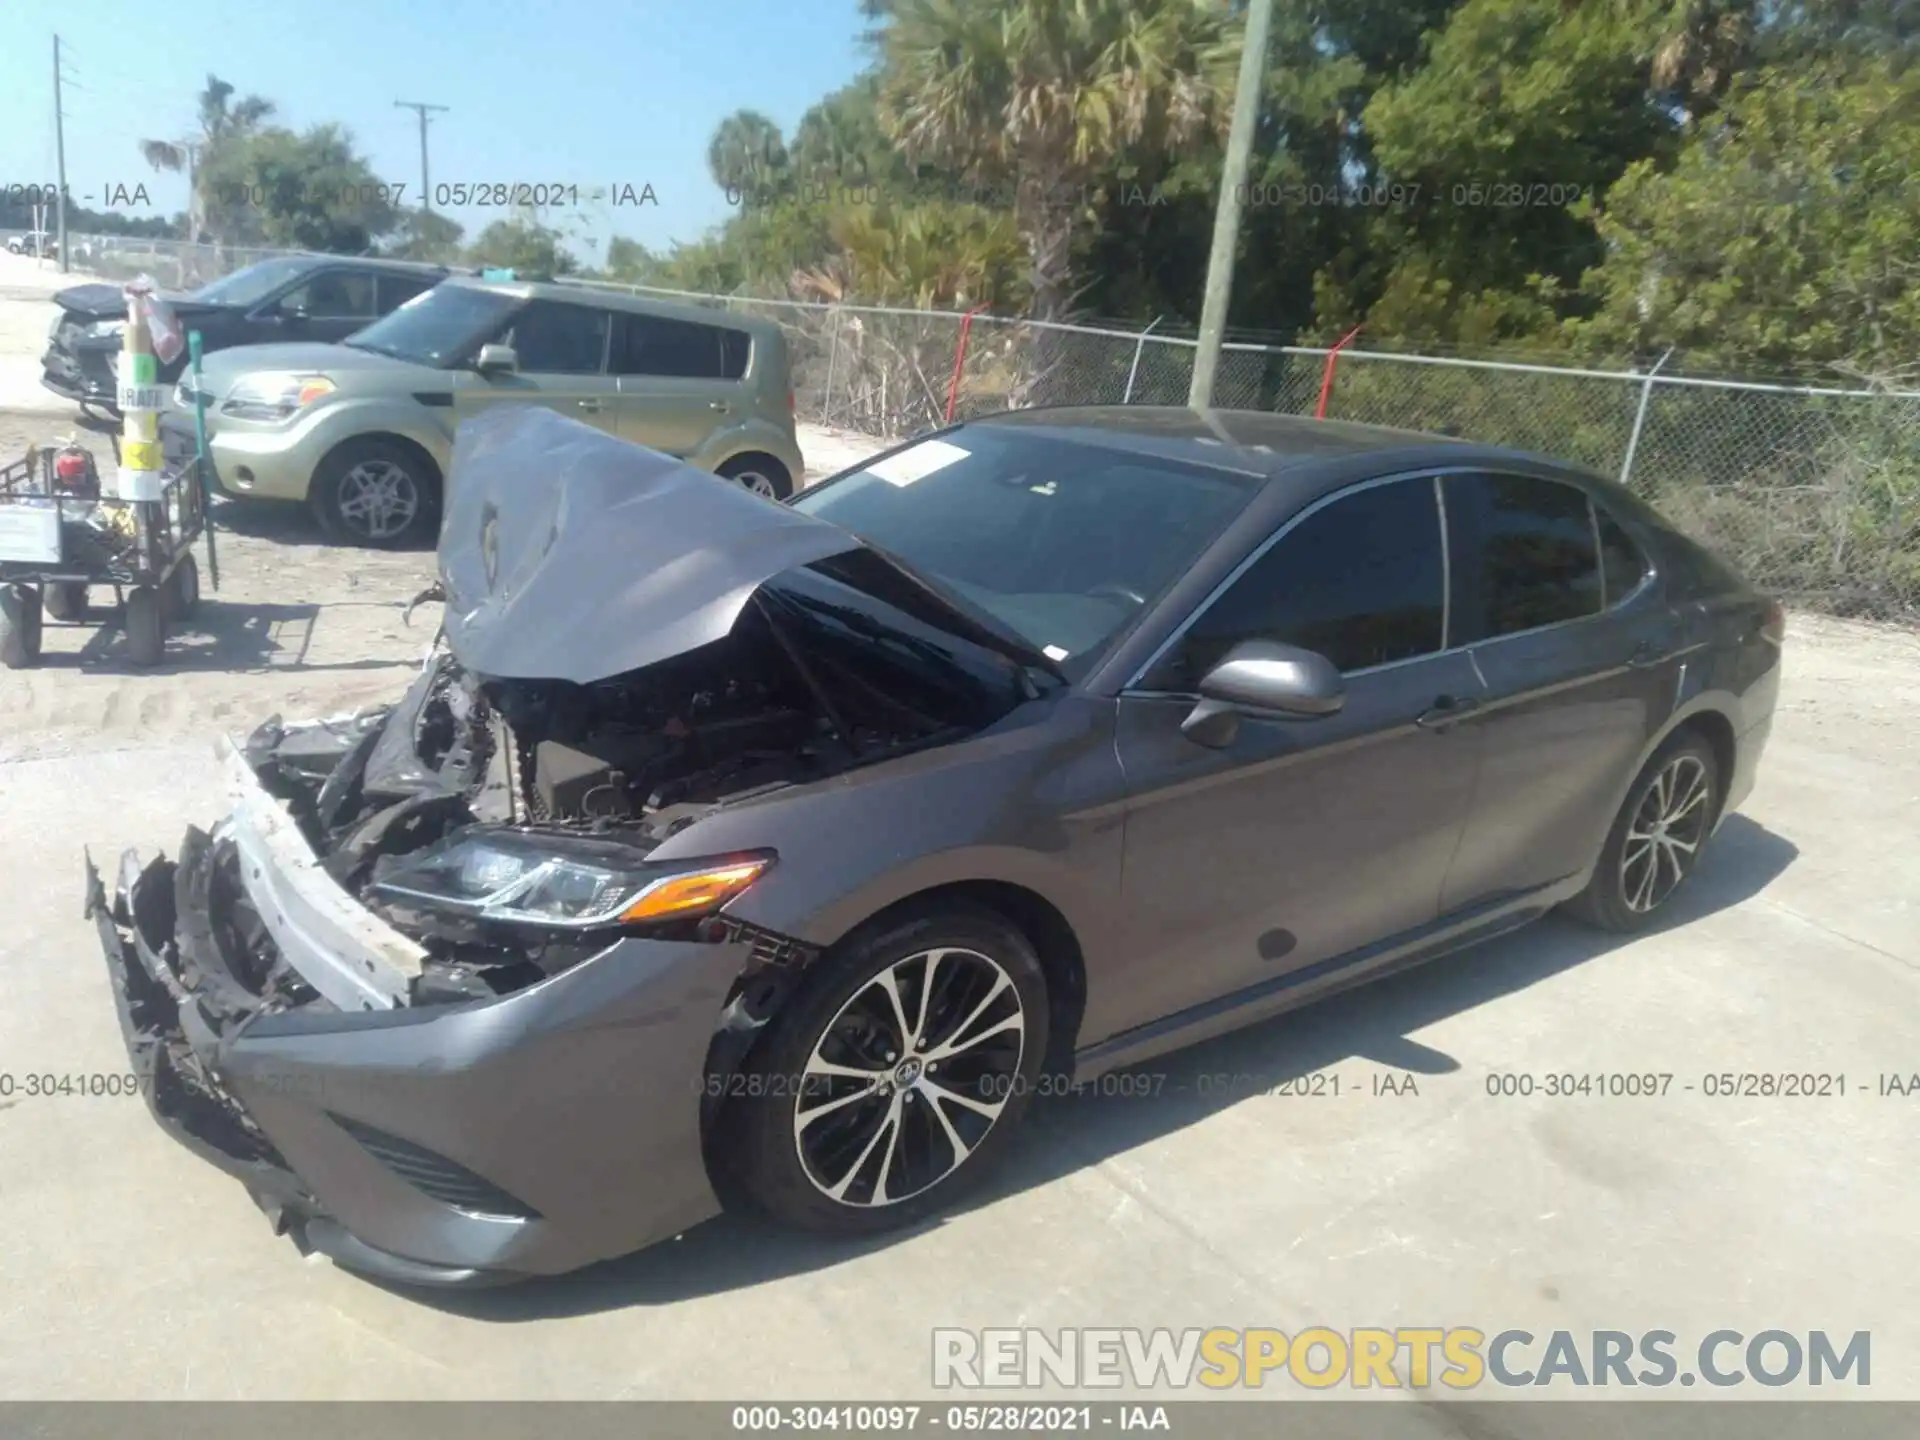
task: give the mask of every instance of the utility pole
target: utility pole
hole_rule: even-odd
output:
[[[423,211],[431,211],[431,192],[429,186],[428,147],[428,129],[431,112],[447,112],[451,107],[417,102],[395,101],[396,108],[411,109],[417,111],[419,122],[421,174],[421,207]]]
[[[1229,305],[1243,195],[1261,102],[1273,0],[1247,0],[1245,37],[1219,191],[1204,294],[1203,309],[1189,397],[1190,408],[1210,407]]]
[[[57,173],[58,192],[56,196],[58,261],[61,273],[70,273],[66,204],[67,185],[64,158],[64,123],[61,64],[61,40],[57,34],[53,37],[54,85]]]

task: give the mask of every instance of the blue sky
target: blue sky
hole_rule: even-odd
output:
[[[652,189],[658,204],[582,204],[569,227],[602,243],[610,232],[656,246],[694,238],[729,215],[727,200],[706,174],[705,149],[717,122],[742,106],[762,110],[789,134],[806,108],[864,68],[858,0],[460,0],[336,0],[313,8],[245,0],[199,0],[183,7],[105,0],[43,5],[22,0],[0,7],[0,84],[8,121],[0,130],[0,186],[50,181],[55,174],[51,47],[56,27],[68,54],[65,147],[70,195],[100,209],[110,187],[144,185],[154,204],[128,213],[170,215],[185,208],[185,180],[149,170],[136,150],[139,139],[184,137],[194,127],[194,100],[208,72],[278,102],[282,121],[298,128],[327,120],[346,124],[380,180],[405,183],[409,205],[420,189],[417,119],[395,100],[444,104],[429,132],[432,183],[536,183]],[[472,235],[504,210],[446,208]]]

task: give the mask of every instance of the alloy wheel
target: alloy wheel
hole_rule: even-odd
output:
[[[1650,913],[1668,898],[1693,867],[1710,822],[1712,786],[1707,767],[1696,754],[1683,753],[1674,757],[1658,774],[1645,792],[1628,826],[1620,859],[1621,896],[1629,910],[1637,914]]]
[[[863,1209],[891,1205],[912,1198],[954,1173],[985,1140],[1012,1096],[1027,1043],[1027,1018],[1014,982],[999,962],[975,949],[945,947],[909,954],[866,981],[836,1013],[809,1054],[794,1102],[793,1135],[802,1169],[818,1191],[838,1203]]]
[[[336,506],[341,519],[355,533],[375,541],[396,538],[412,524],[420,508],[419,490],[409,472],[388,460],[372,459],[355,464],[339,481]]]
[[[771,477],[759,471],[743,471],[734,476],[735,480],[749,491],[770,499],[779,500],[778,489]]]

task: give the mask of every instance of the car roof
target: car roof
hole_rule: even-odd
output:
[[[341,256],[313,254],[299,256],[317,265],[322,263],[366,269],[380,272],[414,275],[446,275],[452,273],[446,265],[382,257]]]
[[[486,290],[523,299],[542,299],[586,305],[707,325],[719,325],[762,334],[781,331],[777,321],[710,306],[659,299],[649,296],[581,284],[540,281],[510,281],[490,280],[464,273],[450,277],[447,284]]]
[[[965,423],[960,429],[992,429],[1026,433],[1263,477],[1296,501],[1309,499],[1366,475],[1480,464],[1570,476],[1590,482],[1606,483],[1569,462],[1512,448],[1481,444],[1438,433],[1261,411],[1160,406],[1039,407],[988,415]]]

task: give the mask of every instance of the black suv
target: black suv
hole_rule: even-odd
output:
[[[183,327],[201,331],[204,351],[269,342],[342,340],[437,284],[449,272],[446,267],[408,262],[315,255],[287,255],[253,264],[182,296],[164,295]],[[123,290],[116,284],[97,282],[67,288],[52,297],[61,308],[43,362],[43,384],[58,394],[117,415],[115,358],[122,350],[126,305]],[[160,384],[171,386],[188,363],[184,354],[160,369]]]

